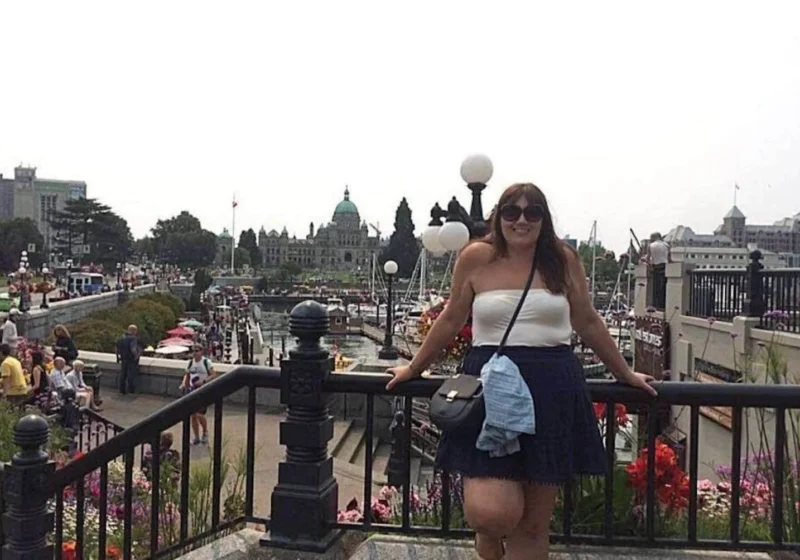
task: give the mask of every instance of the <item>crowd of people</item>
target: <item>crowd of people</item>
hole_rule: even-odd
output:
[[[78,357],[78,351],[65,325],[57,325],[54,329],[54,343],[49,348],[37,341],[28,341],[17,335],[16,321],[19,315],[12,310],[2,328],[2,342],[0,346],[0,369],[2,381],[2,397],[14,406],[21,407],[31,406],[36,407],[48,413],[59,407],[68,396],[73,397],[79,405],[98,411],[102,410],[99,399],[95,395],[93,388],[86,383],[83,376],[85,365]]]

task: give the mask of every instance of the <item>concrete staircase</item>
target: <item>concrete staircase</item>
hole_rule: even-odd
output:
[[[354,421],[340,421],[335,423],[334,432],[334,437],[330,445],[331,453],[334,459],[335,468],[344,474],[349,475],[363,479],[365,470],[366,453],[368,444],[364,427],[356,425]],[[371,443],[373,452],[373,484],[380,487],[387,484],[388,465],[391,448],[388,442],[381,441],[378,437],[374,437]],[[432,466],[423,465],[422,458],[412,456],[411,463],[411,486],[424,486],[426,481],[433,478],[433,470]]]

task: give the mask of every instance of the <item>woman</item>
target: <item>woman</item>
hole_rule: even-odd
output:
[[[68,331],[64,325],[60,324],[54,328],[55,343],[52,348],[54,357],[61,357],[65,360],[66,364],[71,365],[74,360],[78,357],[78,352],[72,339]]]
[[[76,398],[81,406],[88,406],[92,411],[100,412],[103,410],[95,403],[93,389],[86,384],[83,378],[83,372],[85,365],[83,361],[76,359],[73,363],[73,370],[66,374],[66,378],[76,393]]]
[[[473,346],[463,362],[464,374],[478,375],[501,341],[526,282],[537,252],[537,268],[531,288],[509,336],[505,353],[518,367],[533,398],[536,434],[519,436],[520,451],[500,458],[475,448],[477,435],[464,437],[443,435],[437,453],[437,468],[464,475],[464,513],[469,524],[476,532],[476,552],[485,560],[503,559],[505,541],[507,560],[547,559],[549,548],[549,527],[558,487],[575,475],[599,475],[605,472],[604,451],[585,384],[583,369],[569,346],[573,329],[598,355],[618,380],[655,395],[655,390],[647,384],[653,378],[631,371],[593,306],[585,280],[586,275],[578,253],[557,238],[545,196],[533,183],[511,185],[502,195],[492,219],[490,236],[466,247],[459,256],[454,269],[449,304],[437,319],[412,363],[387,370],[394,376],[387,388],[420,375],[462,327],[472,310]]]
[[[41,394],[48,395],[48,391],[49,381],[48,376],[45,370],[44,359],[44,354],[39,350],[34,350],[31,354],[31,372],[33,395],[35,398],[39,398]]]

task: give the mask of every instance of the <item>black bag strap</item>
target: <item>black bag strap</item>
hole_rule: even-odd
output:
[[[539,252],[538,247],[534,254],[530,271],[527,279],[526,284],[516,308],[513,314],[502,339],[496,351],[498,355],[502,354],[511,330],[517,319],[532,284],[537,266]]]

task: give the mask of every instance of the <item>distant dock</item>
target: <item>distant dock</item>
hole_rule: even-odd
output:
[[[399,355],[407,360],[411,360],[415,354],[419,351],[420,346],[413,342],[408,341],[398,335],[394,335],[393,340],[393,345],[397,350]],[[360,334],[380,344],[384,344],[385,330],[366,324],[362,324],[360,328]]]

